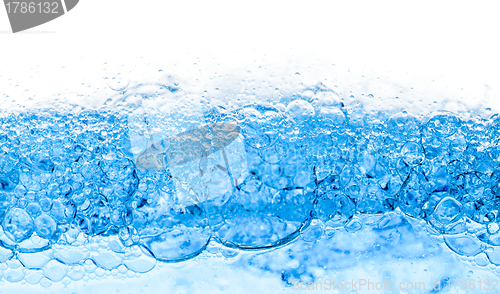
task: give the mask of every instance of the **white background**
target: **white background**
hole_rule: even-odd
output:
[[[141,83],[161,79],[166,75],[177,75],[202,91],[213,86],[213,79],[223,73],[243,78],[255,77],[265,79],[275,75],[286,78],[300,71],[302,81],[331,80],[346,93],[369,83],[379,82],[381,87],[371,86],[368,91],[382,99],[391,96],[400,96],[401,100],[422,99],[438,101],[444,96],[466,103],[466,108],[481,109],[491,107],[496,110],[495,98],[498,94],[500,57],[498,5],[493,1],[301,1],[153,1],[83,0],[69,13],[51,22],[18,34],[11,34],[6,11],[0,8],[0,94],[8,94],[1,103],[3,109],[27,103],[27,99],[47,101],[57,93],[88,93],[88,98],[79,98],[81,103],[92,104],[90,100],[113,94],[100,87],[104,77],[122,72],[127,73],[132,83]],[[412,96],[405,90],[413,88]],[[263,66],[265,70],[257,71],[258,66]]]

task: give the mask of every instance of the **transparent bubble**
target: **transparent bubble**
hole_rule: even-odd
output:
[[[425,130],[429,133],[442,136],[444,137],[448,137],[454,134],[461,126],[461,120],[452,113],[444,113],[433,116],[425,125]]]
[[[113,90],[118,92],[122,92],[126,90],[129,86],[130,82],[129,74],[125,73],[116,73],[115,75],[111,76],[105,78],[107,84],[109,88]]]
[[[3,228],[5,233],[12,241],[16,242],[20,242],[30,237],[33,232],[34,227],[33,224],[33,220],[29,214],[25,210],[18,208],[13,208],[7,212],[2,223]]]
[[[421,163],[424,159],[424,154],[422,146],[418,143],[416,142],[408,142],[403,145],[403,146],[401,150],[401,154],[405,163],[411,166],[417,165]]]

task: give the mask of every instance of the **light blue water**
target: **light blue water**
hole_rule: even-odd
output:
[[[422,259],[441,252],[434,239],[439,237],[449,250],[480,266],[500,265],[500,236],[498,211],[500,191],[499,117],[463,119],[451,112],[439,112],[425,120],[411,116],[404,111],[394,115],[354,112],[341,102],[331,107],[321,107],[311,98],[298,95],[283,100],[287,104],[251,104],[231,110],[219,105],[204,105],[202,118],[205,125],[224,122],[238,125],[243,138],[246,173],[241,181],[236,180],[235,167],[229,164],[211,170],[206,156],[194,160],[204,180],[216,181],[219,176],[231,179],[216,194],[211,187],[205,199],[197,198],[194,204],[182,205],[169,160],[163,152],[157,153],[166,164],[166,169],[150,170],[137,166],[131,128],[139,127],[131,120],[131,113],[141,108],[140,104],[129,103],[103,107],[99,110],[53,109],[33,109],[18,113],[3,113],[0,119],[0,216],[0,267],[4,280],[49,286],[54,282],[70,283],[77,280],[113,276],[123,278],[151,271],[159,262],[178,263],[204,255],[234,259],[240,252],[265,250],[262,254],[244,255],[236,261],[244,267],[254,267],[279,275],[286,286],[291,287],[294,280],[314,281],[321,277],[316,268],[340,269],[369,260]],[[185,122],[201,123],[187,111],[177,113],[168,130],[155,130],[175,134],[185,130]],[[359,234],[359,243],[346,243],[344,237],[350,234]],[[267,250],[285,246],[287,250]],[[130,101],[136,94],[122,98]],[[315,87],[314,93],[325,90]],[[173,94],[178,88],[168,88]]]

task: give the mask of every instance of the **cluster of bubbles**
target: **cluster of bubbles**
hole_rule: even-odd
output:
[[[238,125],[244,140],[248,173],[242,181],[233,183],[228,192],[188,206],[181,206],[169,168],[154,170],[141,169],[134,160],[129,133],[132,126],[124,112],[103,109],[61,112],[54,109],[29,110],[19,113],[2,113],[0,124],[0,275],[9,282],[23,281],[44,286],[61,281],[66,284],[76,280],[112,276],[125,277],[148,272],[160,262],[179,262],[193,258],[211,247],[216,242],[225,246],[225,257],[234,257],[239,250],[255,250],[278,247],[293,241],[313,220],[334,228],[342,227],[354,232],[362,226],[359,215],[382,214],[399,210],[409,217],[427,221],[430,231],[443,235],[447,246],[459,255],[468,256],[486,255],[491,263],[500,265],[499,201],[500,197],[500,117],[463,119],[453,113],[440,112],[425,120],[403,112],[391,116],[368,119],[346,107],[342,102],[325,103],[332,91],[320,95],[296,97],[287,103],[253,103],[231,110],[212,104],[203,113],[206,123],[230,122]]]

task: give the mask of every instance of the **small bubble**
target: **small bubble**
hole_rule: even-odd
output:
[[[113,90],[118,92],[122,92],[126,90],[130,83],[130,80],[127,74],[123,73],[117,73],[115,76],[107,77],[105,79],[109,88]]]

